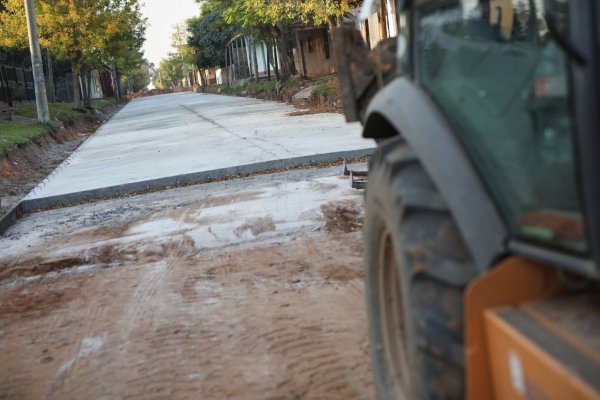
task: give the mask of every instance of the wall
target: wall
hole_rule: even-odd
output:
[[[331,74],[335,72],[335,62],[332,51],[332,41],[331,37],[325,28],[312,28],[308,29],[296,30],[296,36],[297,46],[294,53],[295,57],[296,67],[302,76],[311,77],[317,77]]]

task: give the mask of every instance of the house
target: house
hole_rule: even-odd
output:
[[[235,84],[244,82],[249,79],[258,79],[265,78],[269,79],[274,73],[275,65],[278,61],[277,51],[271,46],[251,36],[236,36],[228,42],[225,48],[225,66],[217,69],[216,74],[216,82],[220,84],[225,83]]]
[[[210,69],[211,78],[207,80],[209,85],[226,83],[232,85],[240,85],[252,79],[270,78],[279,62],[280,58],[276,49],[252,37],[238,35],[229,41],[225,47],[225,66],[217,67],[214,73]],[[336,64],[331,31],[327,25],[315,26],[298,22],[291,26],[290,44],[294,55],[295,68],[302,77],[318,77],[332,74],[336,72]],[[355,10],[343,18],[345,24],[350,24],[359,29],[365,41],[370,48],[376,47],[381,40],[397,36],[399,29],[399,20],[396,14],[396,5],[395,0],[380,0],[379,12],[370,16],[365,22],[359,22],[357,16],[362,2],[358,1],[353,2]]]
[[[292,27],[294,33],[296,45],[294,52],[294,56],[296,68],[301,76],[306,77],[318,77],[328,75],[335,72],[335,60],[332,51],[332,39],[331,34],[326,26],[315,27],[311,27],[303,25],[297,25]]]
[[[380,7],[378,12],[369,16],[369,18],[363,22],[359,22],[357,17],[360,9],[356,9],[353,13],[356,19],[356,26],[360,31],[366,44],[372,49],[376,47],[381,40],[397,36],[399,31],[399,22],[396,10],[396,2],[393,0],[380,0]]]
[[[295,36],[295,43],[294,56],[297,69],[302,77],[317,77],[335,73],[336,64],[333,53],[331,32],[326,25],[316,27],[303,24],[296,24],[292,26]],[[396,2],[392,0],[380,0],[380,8],[378,13],[372,14],[365,22],[359,22],[357,17],[360,11],[361,2],[354,2],[355,10],[343,18],[344,24],[354,25],[361,33],[365,42],[370,48],[374,48],[384,39],[397,36],[399,31],[399,21],[396,12]]]

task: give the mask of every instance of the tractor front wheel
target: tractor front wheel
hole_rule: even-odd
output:
[[[367,306],[368,311],[370,344],[377,392],[380,399],[462,399],[464,395],[463,316],[463,292],[467,284],[477,273],[456,225],[442,197],[418,159],[400,136],[381,143],[371,162],[366,198],[365,232],[366,236],[365,261]]]

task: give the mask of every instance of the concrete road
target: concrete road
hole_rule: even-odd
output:
[[[0,399],[228,399],[374,399],[368,351],[362,276],[362,192],[350,189],[347,177],[340,176],[340,167],[299,170],[181,188],[36,213],[23,218],[0,241]]]
[[[341,114],[322,114],[290,116],[294,108],[285,104],[254,99],[191,93],[184,93],[143,98],[133,101],[108,122],[46,181],[35,189],[25,200],[33,200],[152,180],[261,162],[334,152],[372,148],[372,141],[361,139],[359,124],[346,124]]]

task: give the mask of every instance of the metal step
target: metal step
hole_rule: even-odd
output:
[[[343,162],[343,176],[350,176],[351,187],[355,189],[366,189],[367,184],[368,180],[368,171],[362,171],[352,170],[348,169],[347,161],[344,157]]]

